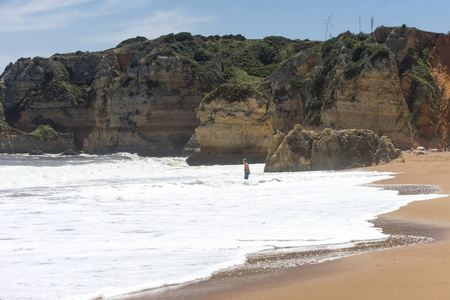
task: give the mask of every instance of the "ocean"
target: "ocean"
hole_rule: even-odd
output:
[[[391,173],[367,172],[358,170],[273,173],[263,173],[264,164],[250,164],[251,171],[250,180],[244,181],[243,165],[207,166],[188,166],[183,158],[147,158],[125,153],[112,155],[64,157],[56,155],[37,156],[0,154],[0,299],[93,299],[97,297],[112,297],[124,293],[205,279],[218,271],[244,264],[249,255],[294,249],[301,251],[333,247],[344,247],[356,242],[388,239],[386,235],[368,221],[383,213],[395,210],[413,201],[437,198],[437,194],[417,195],[399,195],[397,191],[367,185],[372,182],[393,177]]]

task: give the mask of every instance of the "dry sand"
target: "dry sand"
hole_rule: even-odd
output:
[[[377,222],[389,224],[397,231],[413,232],[417,235],[425,234],[437,237],[437,241],[430,243],[367,253],[310,266],[294,268],[283,272],[276,272],[247,281],[245,275],[219,282],[207,282],[194,285],[185,289],[178,289],[180,293],[142,294],[126,297],[126,299],[231,299],[259,300],[266,299],[387,299],[450,299],[450,196],[431,200],[414,202],[394,212],[380,216]],[[367,168],[368,170],[385,171],[398,173],[395,178],[380,182],[384,184],[425,184],[438,185],[444,194],[450,194],[450,153],[433,153],[422,155],[404,152],[405,163],[391,163],[386,165]],[[388,231],[389,226],[382,226]],[[196,292],[192,293],[193,288]]]

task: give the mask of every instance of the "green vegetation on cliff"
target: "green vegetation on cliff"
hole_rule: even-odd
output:
[[[385,59],[389,59],[391,52],[384,44],[378,43],[373,35],[365,34],[361,33],[356,35],[349,32],[346,32],[317,46],[310,50],[313,53],[320,53],[321,61],[307,79],[307,84],[304,84],[305,92],[309,95],[305,101],[305,117],[306,123],[313,125],[321,125],[321,110],[331,107],[336,99],[335,90],[335,83],[343,79],[339,77],[341,73],[344,80],[350,80],[360,75],[365,66],[369,64],[374,65],[378,60]]]
[[[441,100],[441,96],[439,88],[434,78],[431,73],[427,63],[421,58],[419,58],[416,65],[413,69],[412,77],[413,83],[417,86],[420,93],[431,93],[431,107],[433,115],[436,116],[438,113]]]
[[[255,80],[251,76],[262,78],[267,76],[284,60],[288,59],[301,50],[312,47],[313,43],[296,40],[292,40],[282,37],[275,36],[267,37],[261,40],[248,40],[241,35],[210,36],[206,37],[197,35],[193,37],[190,33],[182,32],[183,33],[165,35],[157,39],[151,44],[140,39],[127,41],[128,49],[131,44],[135,44],[134,48],[148,47],[153,49],[150,55],[146,56],[143,60],[145,64],[153,64],[158,56],[178,56],[183,59],[184,63],[192,67],[194,71],[200,73],[207,72],[207,68],[202,68],[202,66],[207,66],[211,67],[217,64],[219,68],[221,75],[218,81],[232,83],[244,83]],[[122,42],[119,46],[124,46],[126,42]]]
[[[87,85],[83,85],[81,86],[69,83],[69,82],[59,78],[53,78],[52,80],[43,86],[42,90],[33,90],[28,93],[26,97],[22,100],[20,104],[20,108],[23,109],[25,105],[29,104],[35,101],[40,102],[56,101],[61,102],[66,101],[70,101],[71,105],[78,107],[83,107],[88,105],[89,97],[89,92],[91,91],[91,87]]]
[[[260,95],[255,89],[248,85],[224,84],[222,84],[217,88],[212,91],[205,96],[203,100],[204,103],[209,103],[216,99],[221,99],[225,100],[229,102],[237,102],[244,101],[249,98],[253,96]]]
[[[29,134],[38,137],[42,140],[53,140],[58,138],[58,133],[49,125],[39,125],[34,131]]]

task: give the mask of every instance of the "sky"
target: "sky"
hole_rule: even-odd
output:
[[[403,24],[427,31],[446,33],[450,32],[450,1],[416,0],[402,1],[384,0],[360,1],[313,0],[307,1],[295,0],[58,0],[0,0],[0,74],[9,63],[23,57],[49,57],[56,53],[67,53],[79,51],[99,51],[113,48],[125,39],[141,36],[151,39],[170,33],[189,32],[206,36],[212,35],[241,34],[249,39],[259,39],[269,36],[281,36],[293,39],[325,40],[326,20],[330,20],[327,36],[335,36],[348,30],[354,33],[362,32],[370,33],[372,15],[374,19],[374,29],[379,26],[399,26]]]

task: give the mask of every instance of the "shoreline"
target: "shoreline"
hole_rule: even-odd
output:
[[[432,276],[427,276],[428,280],[440,286],[431,294],[427,286],[421,289],[414,280],[406,281],[398,278],[411,277],[412,273],[422,280],[425,279],[424,266],[418,273],[413,270],[403,271],[411,266],[411,261],[401,267],[395,268],[400,259],[394,258],[398,255],[411,255],[418,259],[426,260],[421,251],[439,252],[443,257],[433,258],[443,261],[450,256],[450,213],[442,213],[437,217],[435,213],[437,208],[443,206],[450,209],[449,196],[436,199],[412,202],[396,211],[378,216],[373,222],[378,227],[391,236],[397,234],[434,237],[435,241],[431,243],[422,243],[406,247],[387,247],[333,260],[311,265],[297,266],[286,269],[271,270],[252,275],[241,271],[233,272],[221,272],[209,279],[179,286],[168,287],[164,289],[146,291],[110,298],[114,299],[251,299],[340,299],[398,299],[404,297],[408,299],[431,299],[438,295],[444,295],[450,289],[450,283],[444,273],[440,280]],[[416,192],[429,189],[423,185],[439,186],[442,194],[450,194],[450,184],[445,183],[450,176],[444,173],[450,166],[450,153],[435,153],[420,157],[404,151],[405,163],[392,162],[386,165],[364,168],[364,170],[396,173],[394,178],[372,183],[373,185],[397,189],[400,185],[405,192]],[[445,271],[450,271],[450,264],[440,264]],[[367,261],[380,260],[375,266],[366,263]],[[397,273],[399,277],[395,280],[389,277]],[[386,259],[391,260],[396,263],[386,264]],[[442,169],[436,176],[430,176]],[[387,289],[388,285],[396,288]]]

